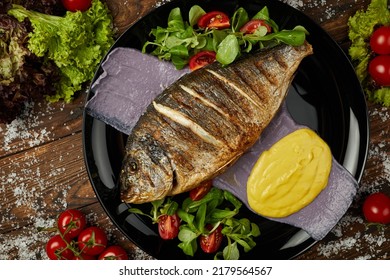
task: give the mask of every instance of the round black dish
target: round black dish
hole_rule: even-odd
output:
[[[168,3],[156,9],[133,25],[116,41],[111,50],[120,47],[130,47],[140,49],[148,37],[151,28],[158,26],[165,26],[169,12],[176,7],[180,7],[185,20],[191,6],[197,4],[207,11],[220,10],[232,15],[235,9],[243,6],[251,16],[265,6],[269,9],[271,18],[277,22],[281,29],[290,29],[297,25],[303,25],[309,32],[308,40],[313,46],[314,54],[303,61],[293,82],[287,100],[289,111],[297,122],[311,127],[328,143],[336,160],[348,167],[352,166],[351,171],[358,181],[362,176],[367,154],[369,137],[368,117],[364,95],[356,76],[354,70],[345,54],[326,32],[301,12],[279,1],[265,0],[244,0],[222,1],[198,0],[180,0]],[[116,226],[134,243],[149,254],[158,259],[189,259],[177,246],[177,241],[165,241],[159,238],[156,225],[151,224],[150,219],[131,214],[127,210],[129,206],[120,201],[117,183],[124,151],[126,136],[109,126],[84,113],[83,128],[83,141],[86,166],[94,190],[101,204]],[[259,225],[262,234],[256,240],[257,245],[250,253],[241,253],[241,259],[291,259],[314,244],[315,240],[306,237],[302,230],[288,225],[271,221],[255,215],[243,208],[240,215],[248,218]],[[193,258],[200,259],[209,259],[214,256],[204,254],[199,251]],[[99,68],[94,80],[100,75],[103,69]],[[146,211],[150,210],[150,205],[145,206]],[[88,98],[94,93],[90,92]]]

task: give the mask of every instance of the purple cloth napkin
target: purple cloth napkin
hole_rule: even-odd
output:
[[[128,135],[146,108],[157,95],[183,75],[189,72],[189,69],[177,70],[173,64],[169,62],[160,60],[154,56],[142,54],[139,50],[128,48],[116,48],[109,54],[107,58],[102,64],[103,72],[93,84],[90,90],[95,94],[91,99],[87,101],[85,108],[88,114],[110,125],[120,131]]]

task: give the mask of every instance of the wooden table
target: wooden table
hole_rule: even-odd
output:
[[[25,114],[9,125],[0,124],[0,259],[47,259],[44,248],[49,237],[47,233],[38,233],[36,228],[42,226],[52,226],[58,213],[67,208],[78,208],[88,215],[90,223],[103,227],[109,234],[110,242],[120,244],[126,248],[131,259],[149,259],[150,257],[125,238],[113,225],[98,202],[88,179],[84,163],[82,145],[82,116],[85,99],[85,94],[81,94],[74,102],[67,104],[60,103],[50,104],[43,102],[35,104],[28,109]],[[390,110],[368,102],[371,133],[369,154],[364,174],[360,184],[360,188],[352,206],[345,216],[328,236],[298,257],[298,259],[390,259],[390,227],[379,228],[366,226],[361,213],[362,201],[367,194],[376,191],[383,191],[390,194],[389,184],[390,180]],[[320,25],[346,50],[349,44],[347,36],[347,19],[358,10],[368,6],[368,0],[303,0],[301,1],[287,1],[293,6],[304,12]],[[164,3],[164,1],[148,0],[139,1],[135,0],[123,1],[124,5],[119,6],[112,0],[108,0],[108,4],[112,11],[118,32],[123,32],[127,26],[154,8]]]

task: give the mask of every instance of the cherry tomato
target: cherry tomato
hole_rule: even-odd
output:
[[[190,70],[193,71],[209,64],[215,61],[216,59],[216,53],[212,51],[201,51],[199,52],[190,58],[189,63]]]
[[[221,245],[223,239],[222,230],[222,225],[219,225],[214,231],[207,235],[201,235],[200,238],[200,246],[205,253],[213,253],[217,251]],[[206,229],[211,230],[212,230],[212,225],[208,225],[207,224]]]
[[[79,234],[78,239],[78,246],[80,250],[83,254],[95,256],[96,255],[98,255],[104,251],[107,245],[107,237],[105,233],[101,228],[92,226],[85,229]]]
[[[166,215],[166,214],[159,217],[158,224],[158,229],[160,237],[165,240],[173,239],[173,238],[177,237],[179,230],[180,223],[180,219],[178,215],[176,213],[173,215]]]
[[[370,39],[370,46],[373,52],[377,53],[378,54],[390,54],[390,26],[382,26],[374,31]]]
[[[251,34],[255,32],[260,26],[265,26],[267,29],[267,33],[273,32],[272,31],[272,29],[270,25],[268,24],[263,20],[258,19],[254,19],[249,21],[240,28],[240,32],[242,32],[245,34]]]
[[[60,235],[56,235],[49,239],[49,240],[47,244],[46,245],[46,252],[49,259],[54,260],[69,260],[73,259],[74,255],[74,253],[68,248],[68,244]]]
[[[376,83],[380,86],[390,86],[390,55],[378,55],[371,60],[368,67],[368,71],[370,75]]]
[[[126,251],[120,246],[116,245],[113,245],[108,247],[99,255],[98,259],[101,260],[128,260],[128,256]]]
[[[205,28],[222,29],[230,27],[230,23],[229,18],[225,13],[218,11],[211,11],[201,16],[198,21],[197,24],[199,28]]]
[[[87,10],[91,7],[92,3],[92,1],[90,0],[62,0],[62,3],[65,8],[69,11],[74,12],[79,11],[83,12]]]
[[[368,222],[386,224],[390,223],[390,197],[383,193],[379,192],[370,195],[366,198],[363,204],[363,213],[365,217]]]
[[[82,230],[86,227],[86,218],[84,214],[80,211],[76,209],[68,209],[63,212],[62,212],[58,218],[57,223],[59,231],[68,239],[72,239],[78,236]]]
[[[189,194],[190,198],[194,201],[196,201],[202,199],[209,191],[212,187],[212,181],[210,180],[204,182],[197,187],[191,190]]]

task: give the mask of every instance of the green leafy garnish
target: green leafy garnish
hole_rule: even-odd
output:
[[[372,58],[372,54],[370,49],[369,42],[372,33],[377,26],[386,25],[390,25],[390,11],[388,7],[388,0],[372,0],[366,11],[360,10],[354,16],[350,17],[348,22],[349,30],[349,38],[352,43],[349,49],[349,53],[357,75],[366,93],[369,100],[386,106],[390,106],[390,87],[373,88],[369,81],[368,66],[369,62]]]
[[[173,8],[168,16],[167,27],[158,27],[151,30],[151,35],[155,40],[145,42],[142,52],[149,52],[153,55],[158,56],[160,59],[169,60],[175,65],[177,69],[181,69],[186,66],[190,58],[197,53],[206,50],[216,52],[216,60],[223,65],[228,65],[234,61],[244,53],[249,52],[256,48],[262,48],[276,45],[282,43],[298,46],[303,44],[305,40],[307,32],[304,28],[300,26],[290,30],[279,30],[278,26],[269,16],[269,12],[266,6],[251,18],[245,9],[241,7],[237,9],[231,18],[230,23],[230,28],[218,30],[212,29],[198,29],[196,24],[199,18],[206,13],[200,6],[196,5],[190,8],[188,16],[188,22],[183,19],[180,8]],[[259,19],[263,20],[272,27],[273,32],[268,35],[266,27],[260,27],[252,34],[245,34],[239,29],[251,19]]]
[[[29,34],[28,48],[38,57],[45,57],[53,61],[59,67],[61,74],[61,79],[56,85],[58,93],[54,96],[50,96],[49,100],[52,101],[64,100],[68,102],[72,100],[74,93],[82,89],[83,83],[90,81],[93,77],[97,67],[102,59],[113,43],[112,20],[107,6],[98,0],[93,0],[91,8],[84,12],[67,12],[64,17],[49,15],[27,10],[23,7],[19,5],[14,5],[7,13],[21,21],[28,17],[33,27],[33,32]]]
[[[158,223],[160,216],[165,215],[171,215],[175,214],[178,208],[178,203],[174,201],[172,201],[169,197],[167,200],[165,198],[151,202],[152,207],[149,214],[144,213],[141,209],[135,208],[130,208],[128,211],[132,213],[142,215],[147,217],[151,219],[153,223]]]
[[[224,249],[215,255],[215,259],[239,259],[240,253],[238,244],[243,248],[244,252],[248,252],[256,246],[256,242],[252,238],[260,236],[260,231],[258,227],[255,223],[251,223],[248,219],[236,217],[242,207],[242,203],[230,193],[213,187],[202,199],[194,201],[189,197],[185,199],[180,207],[170,198],[159,200],[152,203],[150,214],[145,214],[142,210],[135,208],[129,208],[130,213],[144,215],[152,219],[155,224],[158,220],[159,216],[165,214],[172,215],[176,212],[181,220],[180,230],[178,234],[178,238],[180,242],[178,245],[186,255],[193,256],[198,249],[198,238],[202,235],[207,235],[221,225],[223,226],[222,233],[227,238],[227,244]],[[212,226],[211,230],[206,229],[208,225]]]

